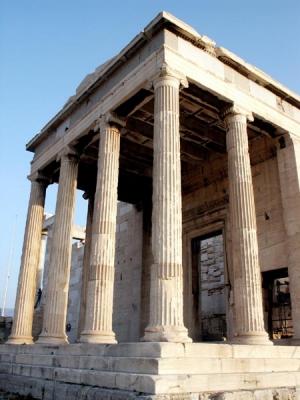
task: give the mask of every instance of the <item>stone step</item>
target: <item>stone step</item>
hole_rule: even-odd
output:
[[[77,355],[84,355],[129,357],[167,357],[177,355],[184,355],[184,348],[182,344],[172,343],[123,343],[110,345],[108,344],[69,344],[56,346],[54,345],[47,345],[35,344],[22,346],[18,345],[0,345],[0,354],[6,353],[7,354],[30,354]]]
[[[300,383],[300,372],[246,373],[225,373],[166,375],[151,375],[120,372],[107,372],[65,368],[35,367],[22,365],[12,369],[12,373],[16,376],[49,380],[54,380],[57,382],[86,385],[97,387],[118,389],[123,390],[134,390],[139,392],[156,394],[171,393],[193,393],[217,391],[254,390],[259,389],[297,387]]]
[[[236,345],[213,343],[189,343],[185,344],[175,343],[121,343],[112,345],[98,344],[76,344],[53,346],[40,345],[36,344],[23,346],[17,345],[0,345],[0,354],[25,354],[48,355],[98,356],[119,357],[168,358],[180,357],[205,359],[210,358],[282,358],[289,359],[296,358],[300,359],[300,346],[290,346]]]
[[[130,357],[126,358],[122,357],[85,356],[58,356],[19,354],[13,357],[13,361],[6,359],[6,361],[1,362],[0,365],[7,364],[17,366],[30,366],[60,368],[67,368],[89,370],[124,372],[139,372],[147,374],[157,374],[159,369],[159,359],[145,358],[138,358]]]
[[[137,400],[148,400],[156,398],[158,400],[193,400],[207,399],[209,398],[227,400],[264,400],[279,399],[284,400],[299,399],[299,392],[295,387],[283,388],[258,389],[251,391],[247,390],[210,392],[205,395],[203,393],[199,394],[183,393],[168,395],[163,394],[156,397],[152,394],[146,395],[136,391],[132,391],[116,389],[104,389],[99,387],[74,384],[67,384],[62,382],[46,381],[42,379],[18,376],[4,375],[0,375],[0,384],[9,392],[21,393],[28,396],[29,395],[37,399],[61,399],[65,400],[84,399],[94,399]]]
[[[197,343],[191,344],[152,343],[105,345],[81,345],[47,346],[36,345],[22,346],[14,346],[4,345],[0,346],[0,380],[7,376],[28,380],[33,379],[39,380],[46,385],[50,382],[59,382],[63,384],[91,386],[122,390],[133,390],[144,393],[192,393],[226,391],[268,389],[284,387],[293,388],[300,385],[300,348],[293,346],[251,346]]]
[[[71,356],[18,354],[13,356],[9,360],[9,355],[1,355],[0,372],[2,367],[6,372],[8,366],[16,370],[21,370],[30,366],[38,368],[44,367],[55,368],[68,368],[72,369],[119,372],[126,372],[146,374],[184,374],[188,373],[193,374],[238,373],[294,371],[300,370],[300,359],[275,359],[268,358],[264,359],[260,358],[256,359],[240,358],[225,358],[221,359],[213,358],[202,359],[194,358],[167,358],[157,359],[153,358],[115,357],[91,356]]]
[[[295,372],[291,373],[287,372],[274,372],[272,373],[256,373],[212,374],[203,374],[179,375],[168,375],[160,376],[161,380],[157,380],[155,386],[156,393],[172,393],[189,392],[195,393],[204,392],[250,390],[274,388],[287,388],[289,387],[294,388],[300,385],[300,372]]]
[[[195,358],[178,358],[174,359],[160,359],[158,363],[158,374],[186,374],[187,372],[190,374],[221,374],[242,373],[277,372],[300,371],[300,359],[293,359],[259,358],[255,359],[245,358],[226,358],[220,359],[214,358],[202,360]]]

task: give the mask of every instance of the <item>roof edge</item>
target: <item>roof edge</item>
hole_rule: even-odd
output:
[[[74,108],[94,89],[116,69],[121,65],[126,62],[130,55],[136,51],[156,33],[166,27],[167,24],[170,27],[182,37],[192,41],[196,46],[206,49],[213,49],[216,56],[220,61],[231,66],[232,68],[245,75],[250,79],[260,84],[285,100],[300,109],[300,96],[293,92],[261,70],[246,62],[238,56],[225,48],[221,47],[217,47],[215,42],[206,36],[202,36],[192,27],[166,11],[162,11],[137,35],[120,52],[107,63],[101,75],[84,90],[74,95],[70,102],[67,102],[63,108],[42,128],[40,132],[31,139],[26,145],[26,150],[34,152],[36,146],[46,137],[49,132],[71,113]]]

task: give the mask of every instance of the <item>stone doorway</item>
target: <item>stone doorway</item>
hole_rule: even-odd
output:
[[[195,330],[194,341],[218,341],[226,339],[226,312],[227,302],[226,297],[225,274],[224,239],[222,229],[211,233],[193,238],[191,242],[192,252],[192,284],[193,306],[193,314]]]
[[[288,268],[282,268],[277,270],[263,272],[262,276],[263,280],[263,291],[265,315],[265,325],[271,339],[275,340],[278,339],[284,339],[291,338],[293,334],[292,314],[290,293],[289,286]]]

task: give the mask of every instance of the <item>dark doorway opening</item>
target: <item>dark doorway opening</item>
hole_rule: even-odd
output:
[[[224,244],[222,231],[217,231],[207,235],[194,238],[191,243],[192,249],[192,286],[194,327],[192,336],[194,341],[216,341],[223,340],[226,336],[226,295],[224,261]]]
[[[277,270],[262,272],[263,282],[264,305],[265,313],[265,325],[271,339],[283,339],[293,337],[293,331],[290,294],[289,287],[289,283],[288,268],[283,268]]]

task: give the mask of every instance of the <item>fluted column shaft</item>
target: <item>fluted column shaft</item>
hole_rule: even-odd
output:
[[[264,329],[264,324],[262,300],[261,274],[259,264],[256,219],[255,205],[250,160],[248,146],[247,123],[247,114],[230,109],[225,119],[227,130],[227,138],[229,194],[230,208],[230,220],[232,236],[233,269],[234,281],[234,296],[236,319],[236,335],[233,341],[245,344],[271,344]]]
[[[154,153],[153,176],[153,201],[152,224],[152,241],[153,263],[151,273],[150,312],[150,320],[145,332],[144,341],[161,341],[182,342],[191,341],[183,322],[183,282],[182,259],[182,215],[181,182],[180,142],[179,125],[179,93],[180,79],[170,74],[167,70],[163,70],[154,83],[155,96],[154,115]]]
[[[117,210],[117,194],[119,162],[120,142],[120,133],[118,128],[103,121],[101,125],[98,165],[97,183],[93,216],[93,224],[92,239],[90,255],[90,266],[88,283],[87,288],[87,300],[84,330],[81,335],[81,342],[100,343],[116,343],[115,335],[112,329],[113,297],[114,281],[115,239]]]
[[[71,249],[73,218],[75,205],[75,198],[77,183],[78,160],[75,156],[68,154],[62,154],[61,161],[59,182],[53,230],[53,234],[50,258],[48,282],[46,294],[46,301],[45,305],[42,332],[38,339],[38,343],[56,344],[67,343],[67,338],[65,331],[70,272],[71,260]]]
[[[86,230],[84,248],[82,275],[81,298],[80,305],[79,326],[78,330],[79,336],[84,328],[85,315],[86,311],[87,293],[87,287],[89,274],[90,260],[90,256],[92,233],[93,212],[94,204],[94,193],[89,195],[88,204],[87,218],[86,223]]]
[[[32,327],[36,287],[36,278],[40,255],[41,240],[44,209],[46,184],[42,181],[32,181],[31,188],[23,246],[20,271],[19,276],[13,323],[12,332],[7,343],[15,344],[32,343]]]

